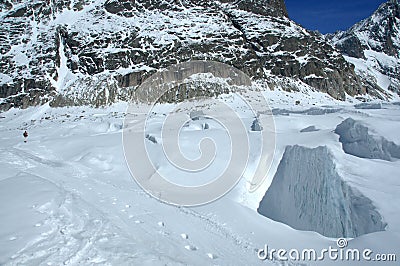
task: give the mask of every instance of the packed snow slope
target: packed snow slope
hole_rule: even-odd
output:
[[[288,18],[283,0],[199,1],[187,0],[183,1],[75,0],[27,1],[7,0],[0,3],[0,20],[2,26],[0,30],[0,96],[2,109],[18,106],[26,107],[51,101],[52,106],[89,104],[99,106],[130,97],[131,90],[156,70],[165,68],[173,64],[194,60],[214,60],[237,67],[255,80],[262,81],[265,89],[279,87],[289,90],[299,90],[298,83],[306,84],[315,90],[325,92],[337,99],[345,100],[347,94],[352,96],[365,93],[370,86],[366,87],[362,85],[351,64],[319,34],[306,30]]]
[[[164,204],[149,196],[133,180],[126,165],[122,144],[122,126],[126,105],[121,103],[105,108],[71,107],[53,108],[48,105],[33,107],[24,110],[14,109],[1,113],[0,128],[0,264],[5,265],[78,265],[189,265],[322,265],[320,261],[260,261],[257,257],[257,251],[267,245],[272,248],[321,250],[330,246],[336,247],[336,240],[311,231],[296,230],[286,224],[274,221],[257,213],[259,204],[272,182],[281,161],[297,159],[282,157],[287,146],[299,145],[311,149],[321,146],[326,146],[336,166],[337,173],[347,185],[356,189],[368,199],[387,225],[383,232],[374,232],[349,240],[349,248],[370,249],[376,254],[399,254],[400,230],[399,160],[395,159],[391,161],[362,158],[345,153],[334,129],[349,116],[369,128],[369,133],[399,144],[400,116],[400,105],[383,104],[381,109],[356,109],[352,104],[340,105],[335,101],[326,99],[323,94],[307,99],[301,93],[276,95],[268,92],[275,111],[276,134],[277,142],[273,165],[260,189],[251,194],[246,190],[248,175],[228,194],[219,200],[204,206],[192,208],[181,208]],[[192,135],[210,134],[218,142],[223,143],[221,137],[213,133],[214,124],[210,122],[207,130],[194,121],[182,133],[182,148],[190,152],[196,149],[188,139]],[[158,141],[158,126],[162,118],[161,107],[159,115],[154,115],[150,134]],[[339,265],[377,265],[372,262],[358,261],[344,262]],[[23,143],[22,130],[29,130],[28,143]],[[249,131],[253,120],[253,116],[244,120]],[[337,261],[326,259],[323,265],[337,265]],[[300,131],[313,125],[316,130],[301,133]],[[299,106],[292,106],[297,99],[304,99]],[[166,165],[160,160],[160,166],[165,169]],[[161,145],[150,141],[149,145]],[[266,206],[273,202],[263,201]],[[313,199],[318,197],[314,190]],[[387,265],[397,265],[388,261]]]

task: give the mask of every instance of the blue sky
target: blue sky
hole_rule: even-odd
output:
[[[304,27],[311,30],[318,30],[322,33],[334,32],[337,30],[343,30],[347,29],[359,21],[370,16],[378,7],[382,3],[387,1],[383,0],[335,0],[331,1],[317,0],[285,0],[285,1],[290,18],[300,24]]]

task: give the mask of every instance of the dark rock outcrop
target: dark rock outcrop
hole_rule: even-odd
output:
[[[340,51],[347,56],[358,59],[364,59],[357,64],[364,62],[365,67],[358,69],[357,73],[361,76],[364,86],[370,89],[370,94],[381,98],[386,96],[384,90],[388,90],[400,94],[400,20],[400,4],[399,0],[390,0],[384,3],[368,18],[356,24],[348,30],[327,35],[327,39]],[[381,76],[377,76],[373,71],[382,74]],[[372,71],[365,71],[364,68],[370,68]],[[379,86],[375,85],[377,82]]]
[[[353,57],[364,58],[364,50],[368,50],[370,49],[378,52],[382,52],[390,56],[399,57],[400,46],[398,32],[400,13],[400,5],[398,0],[390,0],[382,5],[377,9],[372,16],[358,23],[349,29],[348,31],[340,32],[330,36],[330,38],[334,39],[335,46],[343,53]]]
[[[2,110],[19,104],[9,99],[22,91],[32,93],[39,90],[45,94],[47,99],[53,99],[52,105],[87,104],[102,105],[129,98],[130,91],[158,69],[167,67],[175,63],[193,60],[213,60],[233,65],[253,78],[275,87],[283,79],[302,82],[337,99],[344,100],[347,95],[363,94],[367,91],[355,73],[353,67],[320,35],[306,30],[287,18],[287,12],[283,0],[201,1],[186,0],[182,1],[106,0],[53,1],[49,4],[44,1],[26,1],[17,6],[3,5],[0,15],[1,24],[0,37],[0,72],[10,78],[0,80],[0,96],[3,100]],[[295,82],[287,82],[283,87],[288,90],[299,90]]]

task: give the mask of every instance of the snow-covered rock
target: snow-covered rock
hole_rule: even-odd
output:
[[[0,32],[0,73],[2,77],[0,82],[0,98],[5,98],[1,109],[7,109],[13,106],[27,106],[49,101],[55,106],[88,104],[98,106],[129,98],[131,91],[156,70],[181,62],[192,60],[214,60],[232,65],[243,71],[255,80],[262,81],[264,88],[271,87],[299,91],[300,85],[307,84],[316,90],[328,93],[334,98],[344,100],[347,95],[355,95],[365,92],[350,64],[319,35],[308,31],[289,19],[283,1],[279,0],[205,1],[150,1],[78,0],[49,2],[44,0],[30,1],[24,0],[19,2],[9,1],[0,9],[0,20],[2,25]]]
[[[356,24],[347,31],[342,31],[326,36],[331,40],[332,44],[344,54],[349,62],[355,65],[355,70],[362,78],[363,83],[367,86],[377,86],[376,90],[370,92],[382,98],[388,98],[393,92],[400,95],[400,11],[400,2],[397,0],[390,0],[381,5],[370,17]]]

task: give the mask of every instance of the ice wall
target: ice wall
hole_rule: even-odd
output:
[[[342,144],[343,150],[347,153],[358,157],[372,159],[380,159],[390,161],[394,159],[400,159],[400,147],[393,142],[389,141],[382,137],[369,134],[368,128],[352,118],[348,118],[336,127],[335,132],[337,134],[340,136],[339,140]]]
[[[326,147],[320,147],[312,149],[296,145],[287,147],[285,151],[271,185],[260,203],[258,210],[259,213],[276,221],[284,223],[299,230],[315,231],[327,237],[353,237],[377,231],[383,231],[386,225],[370,200],[359,192],[346,184],[337,173],[332,156]]]

